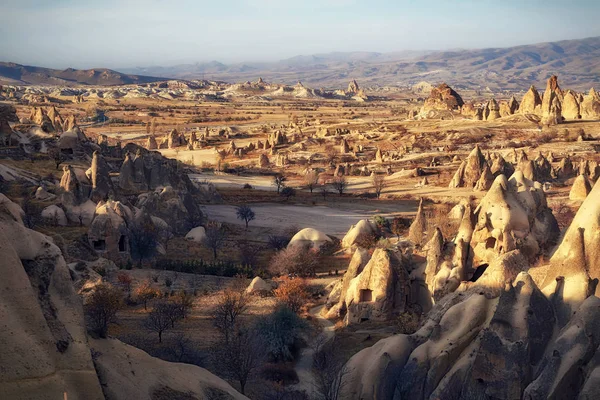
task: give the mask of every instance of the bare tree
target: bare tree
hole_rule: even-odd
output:
[[[177,306],[177,310],[181,318],[186,319],[188,315],[194,304],[194,300],[192,295],[183,290],[181,290],[175,297],[172,302]]]
[[[58,170],[61,163],[65,161],[65,157],[61,151],[58,147],[53,147],[48,150],[48,156],[54,161],[56,170]]]
[[[333,184],[333,186],[340,196],[342,196],[347,187],[348,183],[345,176],[341,175],[343,176],[338,176],[334,177]]]
[[[289,274],[307,277],[308,276],[314,276],[317,268],[320,262],[319,254],[313,250],[300,245],[294,245],[281,250],[274,255],[269,263],[268,270],[274,275],[278,275]]]
[[[377,198],[379,199],[381,194],[385,188],[386,186],[385,175],[381,174],[373,174],[371,180],[372,180],[372,184]]]
[[[318,183],[319,175],[317,171],[315,170],[310,170],[305,174],[304,178],[304,182],[306,186],[310,191],[311,195],[312,194],[314,189]]]
[[[320,188],[320,192],[323,199],[325,201],[327,196],[329,195],[329,189],[324,183]]]
[[[213,257],[216,261],[218,257],[218,252],[225,244],[227,236],[227,232],[224,227],[224,226],[215,221],[210,221],[206,224],[205,231],[205,243],[213,252]]]
[[[331,144],[329,144],[325,146],[325,157],[328,163],[332,164],[336,162],[335,161],[338,155],[338,151],[336,147],[335,147]]]
[[[213,324],[220,333],[224,341],[227,342],[234,331],[237,323],[238,317],[246,312],[251,298],[246,294],[243,279],[239,278],[232,287],[225,289],[221,295],[215,308],[212,313]]]
[[[245,223],[246,229],[248,229],[248,226],[249,222],[255,219],[255,214],[253,210],[248,206],[247,205],[243,205],[238,207],[237,206],[236,212],[237,218],[244,221]]]
[[[149,280],[147,280],[138,286],[135,290],[135,296],[137,300],[142,302],[146,311],[147,309],[147,305],[148,301],[160,295],[157,289],[153,288]]]
[[[234,330],[227,340],[221,340],[215,349],[214,358],[215,363],[219,369],[221,371],[238,381],[240,385],[240,393],[245,394],[246,383],[253,373],[257,371],[262,365],[265,359],[266,349],[261,339],[254,329],[241,328]]]
[[[171,323],[171,328],[175,328],[175,322],[182,318],[182,315],[178,306],[178,305],[173,302],[165,302],[164,307],[164,311],[166,314]]]
[[[101,283],[95,287],[94,291],[88,298],[85,305],[85,310],[91,330],[101,337],[106,337],[109,325],[115,322],[117,312],[123,307],[123,293],[118,289],[107,283]]]
[[[287,180],[287,179],[284,175],[280,174],[273,176],[273,184],[276,188],[277,189],[277,193],[279,194],[281,190],[285,185],[285,183]]]
[[[323,400],[338,400],[343,398],[342,393],[345,383],[345,377],[348,372],[344,359],[338,349],[335,340],[329,340],[324,336],[320,336],[313,345],[314,351],[312,370],[315,381],[315,388],[319,395],[319,398]]]
[[[255,243],[250,242],[246,240],[242,240],[238,242],[238,254],[240,259],[240,263],[244,266],[253,267],[258,264],[258,256],[262,248]]]
[[[172,322],[170,314],[170,308],[169,304],[165,301],[161,301],[156,303],[153,309],[148,316],[144,322],[144,326],[148,329],[158,334],[159,343],[162,343],[162,334],[167,330],[172,327]]]
[[[281,196],[285,197],[286,201],[289,200],[290,197],[294,197],[296,195],[296,191],[294,188],[287,186],[283,188],[280,193]]]
[[[133,257],[138,259],[138,265],[142,265],[143,258],[152,258],[156,252],[156,247],[158,243],[158,233],[156,228],[152,222],[148,221],[140,224],[133,224],[130,230],[129,239],[130,252]]]

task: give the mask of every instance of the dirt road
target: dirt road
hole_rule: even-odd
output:
[[[293,386],[294,389],[306,391],[310,399],[315,398],[315,384],[314,377],[312,373],[312,368],[314,353],[314,347],[312,344],[302,350],[299,360],[296,364],[295,369],[299,379],[299,383]],[[321,309],[323,308],[323,305],[312,308],[309,313],[313,318],[317,319],[322,328],[322,332],[315,342],[320,343],[324,343],[332,339],[335,335],[335,325],[330,321],[320,316]]]
[[[325,206],[284,205],[272,203],[259,203],[250,205],[256,217],[249,225],[256,227],[271,228],[275,230],[284,230],[291,226],[296,226],[301,229],[310,227],[318,230],[326,234],[341,238],[345,235],[349,228],[360,220],[378,215],[388,217],[403,214],[416,212],[416,204],[410,205],[401,203],[394,207],[389,206],[385,207],[378,206],[369,208],[356,204],[351,206],[339,204],[342,208],[333,208]],[[207,214],[209,219],[215,220],[229,224],[245,224],[236,217],[236,207],[231,205],[203,205],[202,209]]]

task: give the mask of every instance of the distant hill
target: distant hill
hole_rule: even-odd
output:
[[[79,70],[70,68],[64,70],[60,70],[40,67],[23,65],[7,62],[0,62],[0,83],[9,84],[57,85],[67,86],[74,85],[114,85],[137,84],[168,80],[165,78],[126,74],[112,70],[103,68],[83,70]]]
[[[293,84],[299,80],[311,87],[345,87],[350,79],[357,79],[362,86],[377,85],[411,85],[423,81],[434,83],[444,81],[455,86],[476,89],[525,90],[532,84],[542,85],[551,74],[558,74],[562,86],[580,90],[588,89],[592,86],[600,87],[600,36],[586,39],[569,40],[512,47],[469,50],[382,53],[368,52],[343,52],[294,57],[276,62],[264,63],[245,63],[226,65],[215,61],[208,63],[187,64],[170,67],[155,67],[122,69],[129,73],[139,73],[185,79],[196,79],[201,78],[236,82],[254,80],[261,76],[264,80]]]

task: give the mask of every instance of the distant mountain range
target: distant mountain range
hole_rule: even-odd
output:
[[[526,90],[530,84],[542,85],[551,74],[558,74],[561,85],[580,90],[588,89],[592,86],[600,87],[600,37],[570,40],[504,48],[494,48],[470,50],[436,51],[412,51],[391,53],[357,52],[320,54],[308,56],[299,56],[275,62],[265,63],[242,63],[227,65],[216,61],[205,63],[188,64],[165,67],[126,68],[121,70],[133,74],[141,74],[186,79],[196,79],[200,78],[233,82],[256,80],[259,76],[268,81],[293,84],[300,80],[307,86],[333,88],[345,87],[350,79],[357,79],[362,86],[411,85],[424,81],[435,83],[444,81],[459,88],[483,89],[489,87],[495,90]]]
[[[159,81],[167,79],[147,76],[132,75],[119,72],[104,68],[80,70],[70,68],[62,70],[16,64],[14,63],[0,62],[0,83],[9,84],[52,85],[66,86],[79,85],[113,85],[136,84],[146,83]]]
[[[266,81],[291,84],[301,81],[307,86],[315,88],[345,88],[350,79],[356,79],[361,86],[380,86],[391,85],[410,86],[422,81],[433,83],[445,82],[459,89],[526,90],[532,84],[542,86],[550,75],[558,74],[560,86],[580,90],[586,90],[593,86],[600,89],[600,37],[585,38],[504,48],[493,48],[473,50],[433,51],[411,51],[388,53],[364,52],[341,52],[294,57],[276,62],[251,62],[226,65],[217,61],[204,63],[128,68],[121,68],[121,72],[105,69],[77,70],[73,69],[58,70],[7,63],[0,63],[0,82],[67,85],[79,84],[94,85],[116,85],[155,82],[166,79],[205,79],[232,82],[253,81],[261,77]]]

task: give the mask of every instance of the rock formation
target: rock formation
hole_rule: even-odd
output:
[[[3,284],[0,290],[0,317],[3,327],[0,331],[0,357],[2,368],[0,383],[0,399],[48,399],[63,398],[63,393],[68,393],[70,399],[103,400],[104,396],[95,371],[87,339],[81,302],[72,286],[69,271],[60,250],[49,237],[24,227],[22,220],[23,210],[0,193],[0,253]]]
[[[545,279],[541,287],[548,293],[554,293],[554,300],[559,310],[559,319],[564,323],[581,304],[589,294],[593,294],[597,296],[600,294],[596,286],[600,275],[600,247],[598,246],[597,233],[600,228],[600,184],[596,183],[581,205],[575,217],[566,232],[559,246],[551,257]]]
[[[522,100],[518,111],[522,114],[539,114],[540,110],[541,110],[542,100],[536,88],[532,85],[524,96]]]
[[[356,225],[352,225],[351,227],[341,241],[342,247],[346,249],[350,249],[357,244],[357,242],[362,238],[370,236],[374,237],[378,235],[378,230],[376,226],[368,220],[364,219],[359,221]]]
[[[467,158],[461,164],[452,179],[449,185],[450,188],[467,187],[474,187],[477,182],[480,178],[485,166],[487,162],[478,145],[476,145]]]
[[[427,115],[428,112],[433,110],[450,111],[459,111],[464,104],[461,96],[445,83],[443,83],[432,90],[429,97],[426,99],[421,111],[421,115]]]
[[[85,197],[83,191],[83,189],[72,166],[70,165],[64,165],[63,168],[63,175],[60,182],[60,186],[64,191],[64,195],[67,197],[62,201],[65,203],[76,205],[81,203]]]
[[[600,119],[600,97],[592,87],[587,95],[585,95],[581,104],[581,115],[582,119],[592,120],[596,120]]]
[[[421,197],[419,204],[417,212],[415,218],[412,223],[409,229],[408,239],[416,245],[421,245],[425,237],[425,233],[427,229],[427,224],[424,211],[423,204],[423,200]]]
[[[580,105],[575,94],[571,90],[567,90],[566,94],[564,96],[562,106],[562,116],[567,120],[576,120],[581,119],[580,110]]]
[[[324,233],[312,228],[304,228],[295,234],[291,239],[288,245],[288,248],[296,246],[301,246],[305,248],[320,249],[324,244],[333,242],[330,238]]]
[[[402,254],[382,249],[376,249],[368,262],[356,276],[349,281],[347,290],[341,293],[343,305],[340,309],[346,308],[344,323],[348,325],[370,320],[379,321],[389,320],[393,314],[403,312],[409,300],[410,290],[409,276],[406,267],[407,261]],[[352,270],[355,271],[355,265],[359,270],[364,259],[362,253],[358,253],[358,258],[353,260],[354,264]]]
[[[147,140],[146,147],[148,150],[154,150],[158,149],[158,144],[155,137],[154,136],[150,136]]]
[[[586,199],[591,190],[591,186],[589,180],[585,174],[580,174],[576,179],[573,184],[569,194],[569,200],[582,201]]]
[[[86,333],[82,303],[73,286],[71,273],[59,249],[49,237],[24,227],[22,220],[23,210],[0,193],[0,253],[3,284],[0,288],[0,318],[3,327],[0,331],[0,363],[2,370],[0,378],[0,398],[17,400],[34,399],[46,400],[67,398],[71,400],[139,399],[150,400],[165,395],[186,398],[229,398],[242,400],[247,398],[239,394],[226,382],[198,366],[163,361],[114,339],[90,339]]]
[[[357,80],[352,80],[349,84],[346,92],[349,94],[358,94],[360,89],[358,83],[355,81]]]
[[[501,117],[500,111],[500,107],[495,99],[490,99],[486,106],[486,120],[491,121],[495,120]]]
[[[12,144],[13,134],[14,134],[9,122],[15,122],[19,121],[18,117],[17,117],[15,108],[13,106],[2,104],[0,104],[0,146],[7,146]]]
[[[258,164],[260,168],[268,168],[270,164],[270,163],[269,159],[267,155],[263,153],[264,154],[260,154],[258,161]]]
[[[476,191],[487,191],[491,186],[494,180],[494,176],[489,168],[487,163],[486,163],[479,179],[476,183],[474,187],[475,192]]]
[[[530,258],[536,257],[542,248],[546,248],[554,244],[559,234],[558,225],[548,206],[540,183],[527,180],[518,170],[508,181],[503,175],[497,177],[492,186],[475,211],[477,220],[471,241],[474,253],[473,266],[489,263],[501,254],[517,249]]]
[[[558,85],[558,78],[554,75],[548,79],[547,86],[543,96],[541,108],[542,114],[542,123],[548,125],[555,125],[562,122],[562,93],[560,88]]]
[[[96,151],[93,154],[91,166],[90,179],[92,183],[92,190],[90,195],[91,201],[97,202],[101,200],[107,200],[109,196],[114,193],[113,184],[109,174],[110,169],[103,156]]]

